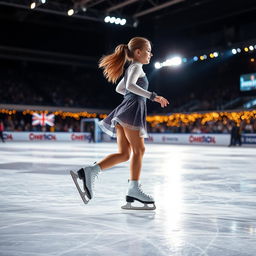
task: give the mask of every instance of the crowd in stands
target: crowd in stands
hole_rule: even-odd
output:
[[[54,106],[68,107],[89,108],[108,108],[110,105],[106,94],[109,88],[107,88],[97,81],[97,87],[94,85],[95,81],[95,76],[94,72],[78,72],[74,71],[69,73],[64,71],[60,75],[51,71],[46,72],[36,71],[30,72],[26,69],[17,69],[14,73],[13,69],[6,69],[4,70],[0,70],[0,104],[16,104],[31,105]],[[99,87],[101,92],[99,94]]]
[[[211,122],[213,121],[207,122],[203,125],[202,126],[201,121],[199,118],[195,123],[187,124],[189,125],[182,124],[181,123],[179,127],[175,126],[167,126],[166,123],[160,123],[153,127],[149,124],[148,127],[148,132],[165,133],[230,133],[232,128],[232,126],[237,125],[233,123],[235,122],[229,120],[225,122],[225,124],[221,121]],[[256,133],[256,119],[253,119],[248,123],[244,121],[240,122],[239,128],[241,133]]]
[[[15,116],[12,116],[2,117],[3,123],[4,123],[5,131],[13,131],[18,132],[22,131],[24,132],[29,131],[58,132],[80,132],[80,121],[72,118],[68,118],[64,119],[56,117],[55,118],[55,122],[53,127],[47,125],[43,127],[39,125],[33,126],[31,117],[25,116],[23,119],[20,114]]]
[[[101,71],[95,69],[90,71],[76,70],[65,71],[61,70],[57,71],[48,69],[43,71],[35,69],[30,71],[30,67],[21,67],[14,69],[10,68],[0,69],[0,104],[17,104],[32,105],[53,106],[70,107],[111,109],[117,105],[122,97],[114,92],[116,86],[107,86]],[[212,110],[222,110],[224,105],[229,101],[239,96],[239,89],[234,90],[232,87],[228,87],[226,81],[222,81],[215,85],[207,84],[207,88],[194,90],[181,96],[174,97],[167,95],[171,103],[167,108],[163,109],[159,107],[157,109],[155,104],[150,104],[149,108],[149,112],[154,113],[155,110],[159,113],[170,112],[184,112]]]
[[[225,105],[238,98],[241,97],[241,93],[239,87],[238,81],[234,81],[233,77],[229,78],[230,74],[225,77],[221,76],[221,79],[219,78],[212,81],[208,80],[204,82],[202,87],[195,88],[191,92],[187,92],[180,97],[175,97],[173,100],[173,108],[174,112],[182,112],[205,111],[209,111],[224,110],[226,106]]]

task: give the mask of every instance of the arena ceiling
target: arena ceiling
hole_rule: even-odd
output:
[[[10,46],[20,48],[74,54],[84,56],[80,60],[76,58],[80,64],[87,57],[97,57],[109,50],[117,43],[126,42],[134,35],[142,35],[150,38],[158,48],[158,54],[164,56],[170,49],[181,50],[186,49],[193,52],[198,49],[231,45],[238,42],[256,40],[256,0],[250,0],[237,1],[231,0],[111,0],[47,0],[43,5],[41,0],[35,0],[38,6],[31,11],[30,6],[34,0],[0,0],[0,25],[1,33],[0,54],[6,55]],[[123,26],[105,23],[104,18],[108,15],[127,19],[127,24]],[[67,16],[67,11],[71,8],[75,9],[75,14],[71,17]],[[41,59],[39,52],[38,58]]]
[[[33,1],[36,2],[37,7],[32,11],[44,13],[46,16],[38,15],[38,19],[42,19],[48,15],[46,14],[55,15],[67,16],[67,11],[72,7],[75,11],[74,18],[84,20],[98,22],[104,22],[104,17],[108,15],[127,19],[127,26],[135,26],[147,23],[158,22],[163,25],[174,26],[180,28],[186,24],[189,26],[197,26],[204,23],[217,23],[218,21],[231,20],[234,22],[243,22],[243,17],[255,17],[256,11],[256,4],[255,0],[245,0],[241,1],[221,0],[122,0],[124,1],[116,0],[29,0],[0,0],[0,10],[1,18],[18,19],[28,19],[33,16],[33,20],[37,18],[35,15],[29,15],[26,12],[26,17],[23,17],[25,10],[30,10],[30,6]],[[13,7],[11,9],[6,7]]]

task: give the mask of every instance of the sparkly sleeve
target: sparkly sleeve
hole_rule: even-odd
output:
[[[118,84],[116,87],[116,92],[120,93],[120,94],[124,95],[126,90],[125,88],[125,84],[124,79],[123,77],[122,79]]]
[[[152,97],[152,92],[150,92],[142,88],[136,84],[136,83],[138,79],[142,75],[143,71],[141,67],[139,65],[133,64],[129,69],[128,71],[126,83],[126,89],[137,95],[150,99],[151,95]]]

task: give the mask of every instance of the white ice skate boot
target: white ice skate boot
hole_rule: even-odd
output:
[[[126,200],[127,204],[121,207],[122,209],[133,210],[152,210],[156,209],[155,202],[152,196],[150,196],[146,194],[142,191],[141,184],[139,184],[139,181],[135,181],[131,180],[133,181],[129,181],[129,186],[128,191],[126,196]],[[133,207],[131,203],[135,201],[135,200],[140,202],[144,204],[144,206],[140,207],[134,206]],[[153,206],[148,206],[151,205]]]
[[[84,167],[86,168],[82,168],[76,172],[70,171],[70,173],[75,184],[81,197],[85,204],[86,204],[90,201],[89,200],[93,198],[93,193],[95,178],[97,177],[101,170],[99,165],[97,164],[93,164],[95,165]],[[83,184],[83,191],[80,187],[78,182],[78,178],[82,180]]]

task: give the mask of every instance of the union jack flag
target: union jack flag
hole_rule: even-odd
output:
[[[45,125],[54,126],[54,114],[50,114],[48,115],[44,113],[40,114],[34,113],[32,116],[32,123],[33,127],[35,125],[47,126]]]

